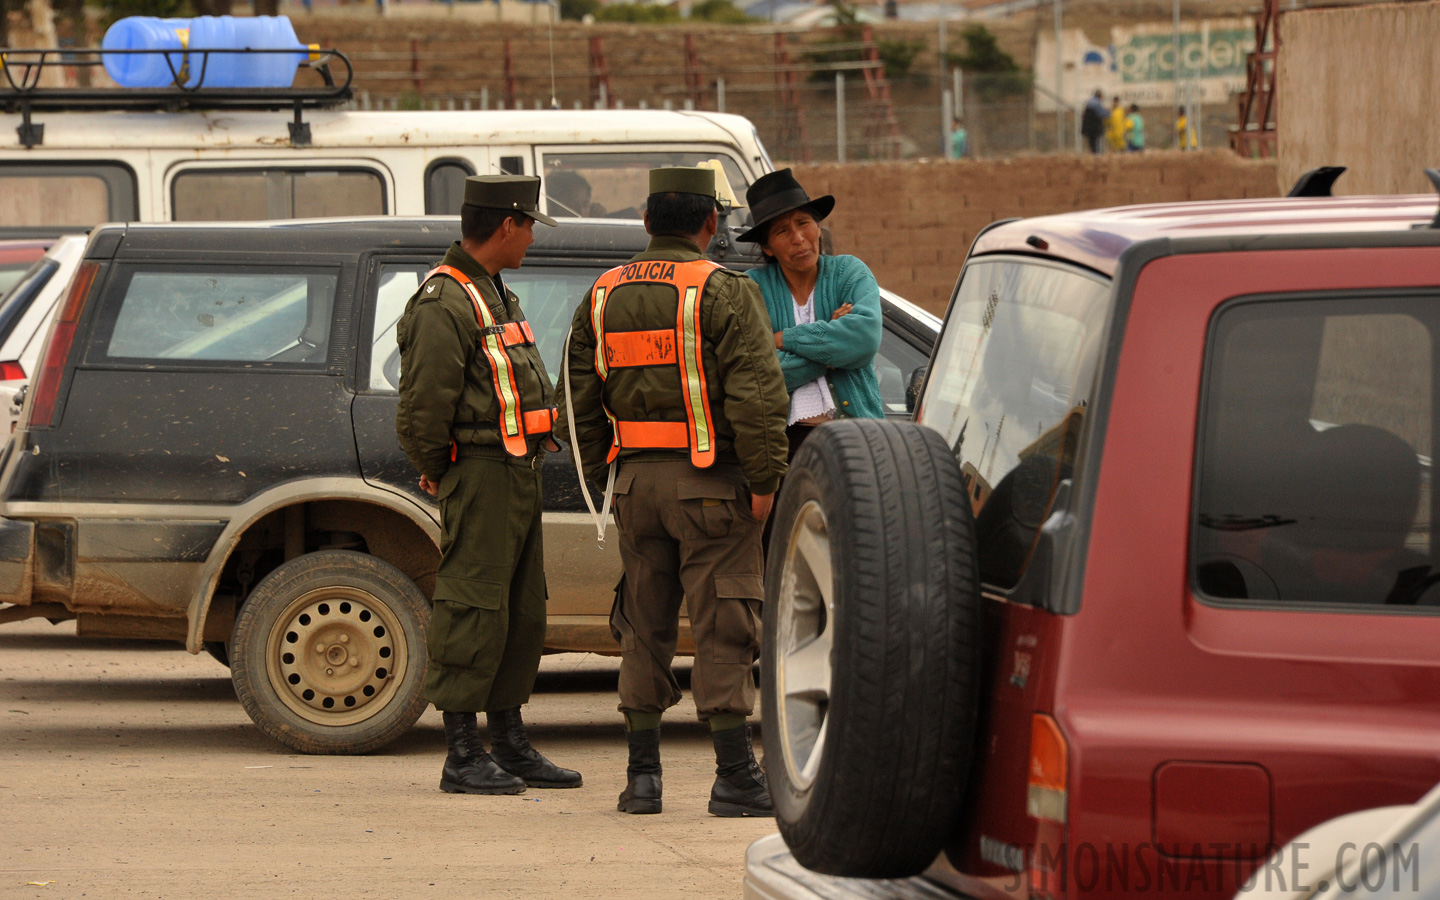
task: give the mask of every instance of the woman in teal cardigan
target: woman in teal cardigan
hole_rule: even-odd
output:
[[[834,198],[828,195],[812,200],[786,168],[759,178],[746,193],[756,225],[738,239],[760,244],[767,264],[748,273],[761,289],[772,324],[777,350],[790,396],[791,454],[812,428],[832,418],[883,418],[884,412],[873,362],[880,345],[883,325],[878,285],[865,263],[852,256],[821,256],[819,223],[834,209]]]

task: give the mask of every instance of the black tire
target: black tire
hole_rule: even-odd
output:
[[[922,426],[878,420],[847,420],[825,425],[805,442],[791,465],[778,505],[767,567],[762,670],[765,760],[779,830],[798,862],[816,872],[849,877],[890,878],[917,875],[933,861],[956,824],[970,765],[977,707],[980,619],[973,519],[957,462],[939,434]],[[821,583],[826,576],[833,582],[827,599]],[[828,673],[817,674],[828,657]]]
[[[228,668],[230,664],[228,647],[225,641],[207,641],[203,643],[203,649],[218,662]]]
[[[427,706],[423,695],[429,606],[420,589],[395,566],[367,554],[329,549],[299,557],[270,572],[248,596],[238,613],[230,646],[234,688],[246,712],[263,731],[286,746],[307,754],[359,754],[379,749],[409,730]]]

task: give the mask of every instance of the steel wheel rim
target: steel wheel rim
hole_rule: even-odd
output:
[[[833,674],[834,590],[828,529],[822,507],[815,499],[802,506],[792,527],[781,573],[777,613],[775,677],[776,681],[776,714],[783,759],[789,781],[796,789],[806,790],[815,779],[824,751]]]
[[[330,586],[306,592],[286,606],[271,629],[266,649],[266,669],[271,686],[284,705],[297,715],[316,724],[338,727],[365,721],[383,710],[404,683],[408,660],[408,643],[401,623],[389,606],[364,589],[345,586]]]

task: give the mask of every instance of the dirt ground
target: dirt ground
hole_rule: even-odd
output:
[[[582,653],[545,657],[535,697],[525,711],[535,745],[558,762],[582,770],[586,785],[577,791],[535,790],[513,797],[446,795],[437,789],[444,748],[439,714],[430,709],[408,735],[379,754],[361,757],[315,757],[293,754],[255,729],[234,697],[227,669],[206,655],[195,657],[169,645],[77,639],[73,627],[37,621],[0,627],[0,793],[5,849],[0,856],[0,898],[141,897],[516,897],[739,898],[745,846],[775,829],[770,819],[716,819],[705,812],[714,766],[710,743],[688,699],[667,716],[664,733],[665,812],[655,817],[616,813],[615,798],[624,786],[625,748],[615,697],[617,661]]]

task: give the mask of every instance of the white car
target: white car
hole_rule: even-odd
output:
[[[1342,815],[1307,831],[1278,850],[1251,877],[1236,896],[1236,900],[1342,900],[1346,898],[1433,900],[1440,896],[1440,785],[1412,805],[1375,808]]]
[[[37,370],[51,319],[81,260],[88,238],[83,233],[61,236],[49,249],[0,300],[0,404],[8,409],[8,422],[2,433],[7,436],[13,431],[20,415],[23,398],[22,391]]]

